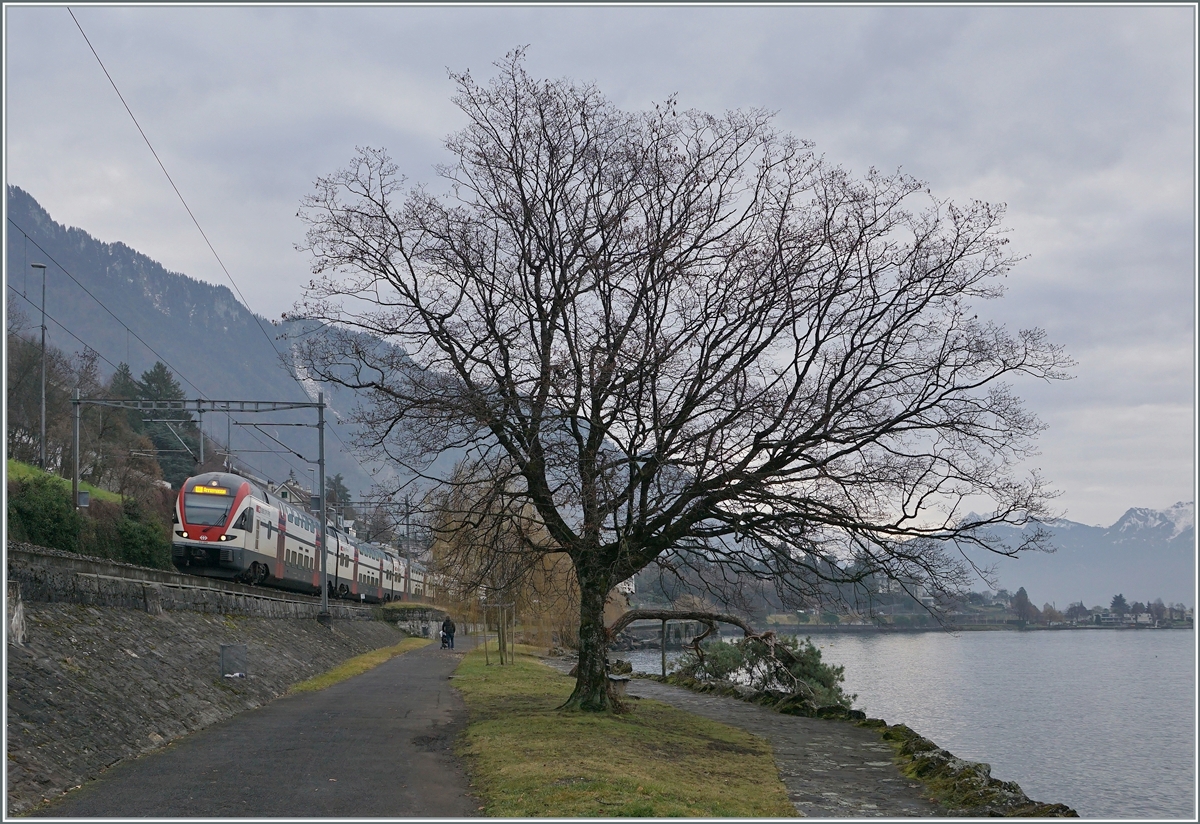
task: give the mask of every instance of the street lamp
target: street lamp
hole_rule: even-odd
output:
[[[41,319],[41,365],[40,416],[39,465],[41,469],[46,470],[46,387],[47,365],[45,309],[46,287],[46,265],[41,263],[32,263],[31,268],[41,270],[42,280]]]

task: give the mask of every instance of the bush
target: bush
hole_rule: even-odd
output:
[[[70,552],[79,552],[80,534],[84,527],[84,520],[72,506],[69,489],[65,489],[59,480],[49,475],[36,475],[11,481],[7,484],[7,506],[8,534],[10,539]]]
[[[808,638],[803,641],[790,636],[776,638],[774,655],[768,642],[756,639],[742,639],[731,644],[719,641],[703,645],[703,660],[686,651],[675,671],[679,676],[702,681],[733,680],[747,685],[755,690],[781,692],[804,697],[817,706],[838,706],[848,709],[854,697],[845,695],[840,686],[844,678],[844,667],[826,664],[821,659],[821,652]]]
[[[128,499],[122,504],[93,500],[85,517],[72,508],[69,489],[55,476],[40,474],[8,482],[7,509],[9,539],[45,547],[164,569],[171,569],[170,545],[165,524],[155,513],[147,511],[134,500]]]
[[[732,644],[719,641],[703,644],[704,655],[703,662],[693,654],[686,653],[681,660],[686,662],[676,670],[687,677],[699,680],[731,680],[737,671],[744,667],[746,660],[740,642]]]

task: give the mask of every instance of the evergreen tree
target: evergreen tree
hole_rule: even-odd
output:
[[[1122,594],[1117,594],[1112,598],[1110,606],[1111,612],[1120,616],[1126,615],[1129,611],[1129,607],[1126,600]]]
[[[140,399],[142,388],[133,376],[129,365],[122,361],[118,366],[110,381],[108,392],[109,396],[120,399],[133,400]],[[130,429],[135,433],[142,433],[144,429],[142,417],[136,410],[127,410],[125,417]]]
[[[1035,621],[1039,616],[1039,612],[1030,600],[1025,590],[1022,586],[1013,597],[1012,602],[1012,609],[1017,618],[1024,621]]]
[[[343,475],[339,473],[331,477],[326,476],[326,504],[330,516],[340,515],[347,521],[357,521],[357,514],[353,507],[346,503],[353,499],[349,489],[345,486]]]
[[[190,413],[177,410],[161,411],[144,414],[144,431],[149,436],[157,451],[163,478],[175,488],[196,471],[199,446],[199,433]],[[183,400],[185,395],[181,386],[166,365],[159,361],[150,369],[143,373],[138,384],[138,398],[146,400]],[[172,423],[162,422],[169,419]]]
[[[125,399],[135,399],[139,397],[141,388],[132,375],[129,363],[120,362],[110,381],[109,391],[113,397]]]

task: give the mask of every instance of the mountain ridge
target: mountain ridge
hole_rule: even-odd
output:
[[[211,284],[169,269],[124,243],[98,240],[83,229],[57,223],[31,194],[11,184],[7,190],[8,243],[6,253],[9,304],[25,303],[21,311],[36,321],[39,311],[41,283],[31,284],[27,263],[46,262],[46,310],[49,317],[71,331],[113,365],[126,361],[137,376],[162,359],[190,397],[201,396],[214,399],[312,401],[291,368],[289,348],[275,337],[303,331],[303,322],[273,323],[252,313],[227,286]],[[231,422],[219,440],[232,439],[235,451],[244,451],[252,468],[277,481],[293,474],[303,480],[311,471],[293,455],[286,458],[244,450],[251,436],[234,430]],[[327,474],[342,474],[350,488],[368,489],[372,482],[371,471],[342,449],[337,437],[326,438]],[[353,403],[352,396],[322,385],[331,414],[329,424],[351,434],[352,428],[341,424]],[[67,352],[78,351],[80,345],[47,320],[49,342]],[[315,436],[307,439],[291,426],[281,438],[290,443],[305,441],[304,457],[315,457]],[[272,415],[277,423],[312,422],[312,412]],[[84,292],[84,288],[119,316],[130,332]],[[11,293],[28,294],[24,301]],[[24,249],[23,235],[31,241]]]
[[[1088,606],[1108,606],[1113,595],[1124,594],[1129,601],[1161,598],[1170,603],[1182,602],[1192,606],[1195,599],[1195,543],[1194,502],[1179,502],[1164,510],[1132,506],[1108,527],[1087,525],[1060,518],[1046,524],[1055,553],[1024,553],[1015,559],[995,555],[984,559],[995,571],[996,586],[1013,591],[1023,586],[1036,604],[1055,603],[1063,610],[1067,604],[1082,600]],[[986,530],[1010,544],[1020,540],[1024,528],[997,525]]]
[[[310,401],[318,386],[297,370],[287,346],[277,347],[263,335],[260,321],[275,335],[301,334],[305,327],[301,322],[259,320],[228,288],[174,272],[122,242],[102,242],[80,228],[61,225],[26,191],[9,185],[6,202],[10,220],[6,256],[8,284],[20,293],[41,289],[30,283],[21,241],[24,232],[108,305],[118,307],[123,319],[160,354],[146,352],[126,331],[55,267],[47,270],[47,312],[113,363],[125,360],[137,376],[163,357],[179,378],[209,398]],[[1063,519],[1046,524],[1060,550],[1054,554],[1031,553],[1015,559],[989,555],[981,560],[996,567],[998,585],[1014,591],[1022,585],[1036,602],[1105,604],[1119,591],[1131,599],[1157,598],[1195,603],[1194,502],[1179,502],[1165,510],[1132,506],[1109,527],[1091,526]],[[375,467],[364,467],[339,448],[338,438],[327,438],[327,474],[342,473],[349,488],[368,489]],[[351,434],[353,428],[342,422],[355,402],[352,394],[323,384],[331,426]],[[253,468],[276,480],[301,470],[300,479],[308,477],[307,465],[256,454]],[[78,347],[51,327],[51,342],[68,352]],[[1019,540],[1019,528],[998,526],[993,531],[1004,540]],[[273,415],[280,422],[311,422],[311,415]],[[230,428],[238,452],[248,439]],[[295,429],[275,433],[290,443],[296,441]],[[40,297],[35,293],[24,309],[33,312]],[[306,448],[314,457],[315,443]]]

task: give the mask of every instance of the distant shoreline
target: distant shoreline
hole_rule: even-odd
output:
[[[801,625],[773,625],[769,628],[780,634],[801,635],[828,633],[860,633],[903,634],[927,632],[970,632],[1015,631],[1023,632],[1038,631],[1104,631],[1193,630],[1192,626],[1184,624],[1166,627],[1160,627],[1129,625],[1071,625],[1050,627],[1037,625],[1020,626],[1011,624],[978,624],[918,626],[885,626],[854,624],[842,625],[825,624],[817,625]]]
[[[782,635],[793,635],[801,638],[812,635],[876,635],[911,634],[935,632],[950,633],[977,632],[1032,632],[1055,631],[1104,631],[1193,630],[1192,626],[1184,624],[1162,627],[1127,625],[1070,625],[1049,627],[1040,625],[1022,626],[1011,624],[987,624],[915,626],[886,626],[859,624],[783,625],[770,625],[768,629]],[[612,646],[613,652],[644,651],[655,652],[661,649],[659,639],[638,638],[633,646],[618,645]],[[667,652],[677,652],[685,647],[672,637],[667,644]],[[723,633],[723,639],[741,637],[737,632]]]

